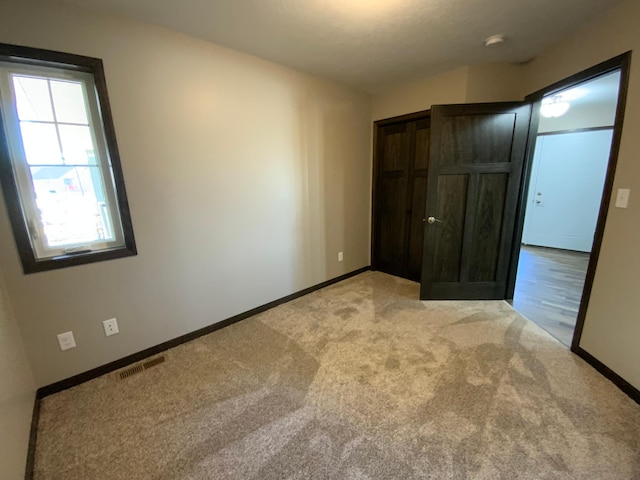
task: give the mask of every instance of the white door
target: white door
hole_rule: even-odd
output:
[[[612,137],[612,129],[538,136],[536,144],[522,242],[526,244],[587,252],[591,251],[610,152]]]

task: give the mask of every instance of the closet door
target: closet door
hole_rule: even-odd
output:
[[[426,190],[429,144],[429,123],[428,112],[376,122],[376,137],[374,165],[374,175],[372,261],[372,268],[391,274],[419,281],[422,264],[424,225],[423,221],[426,201]]]
[[[427,175],[429,162],[430,132],[430,119],[428,118],[416,122],[415,136],[413,141],[414,149],[409,174],[410,189],[409,208],[408,250],[407,273],[406,278],[419,282],[421,278],[423,253],[424,249],[425,218],[427,191]]]

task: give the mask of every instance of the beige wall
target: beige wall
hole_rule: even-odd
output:
[[[522,93],[530,93],[631,49],[637,52],[632,64],[625,122],[614,188],[630,188],[632,192],[628,209],[610,208],[599,262],[582,338],[581,346],[636,387],[640,389],[640,322],[637,317],[640,310],[640,297],[636,293],[640,264],[640,223],[638,219],[640,188],[640,163],[638,159],[640,147],[640,60],[636,57],[640,50],[640,1],[628,0],[610,13],[584,28],[573,36],[541,55],[528,66]]]
[[[375,95],[372,102],[372,116],[374,121],[414,112],[430,109],[432,105],[443,104],[465,103],[466,99],[469,67],[462,67],[420,81],[398,86],[388,91]]]
[[[520,64],[507,64],[489,63],[470,66],[469,69],[465,103],[475,103],[509,101],[519,101],[523,100],[521,88],[525,67]]]
[[[27,360],[22,341],[7,294],[3,277],[0,271],[0,477],[4,480],[17,480],[24,477],[26,457],[33,405],[35,394],[35,386],[32,374]]]
[[[24,276],[21,270],[4,205],[0,206],[0,258],[15,311],[38,386],[48,384],[197,329],[369,264],[371,99],[369,95],[177,33],[117,17],[95,14],[50,3],[0,2],[0,41],[99,57],[103,59],[139,253],[134,257]],[[73,330],[78,348],[60,353],[55,334]],[[121,334],[105,338],[101,321],[117,316]],[[337,251],[344,251],[344,263],[337,262]]]
[[[372,105],[372,117],[373,121],[429,109],[432,105],[445,104],[477,103],[503,101],[515,101],[522,100],[522,79],[525,69],[524,65],[491,63],[457,68],[422,80],[401,85],[382,93],[374,95]]]

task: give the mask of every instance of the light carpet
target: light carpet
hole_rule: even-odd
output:
[[[42,401],[36,455],[35,478],[41,480],[143,479],[158,480],[189,479],[640,479],[640,406],[548,334],[500,301],[446,302],[418,302],[418,284],[376,272],[369,271],[168,351],[166,363],[119,382],[111,374],[49,397]]]

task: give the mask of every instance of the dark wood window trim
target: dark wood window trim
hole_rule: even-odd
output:
[[[122,169],[118,150],[102,60],[95,58],[59,52],[14,45],[0,44],[0,61],[15,62],[22,64],[44,67],[52,67],[92,74],[95,84],[102,121],[114,179],[116,199],[124,236],[124,245],[120,247],[73,255],[65,255],[44,259],[37,259],[30,241],[29,231],[24,217],[8,144],[4,122],[0,114],[0,180],[11,224],[24,272],[26,274],[136,255],[137,251]]]

